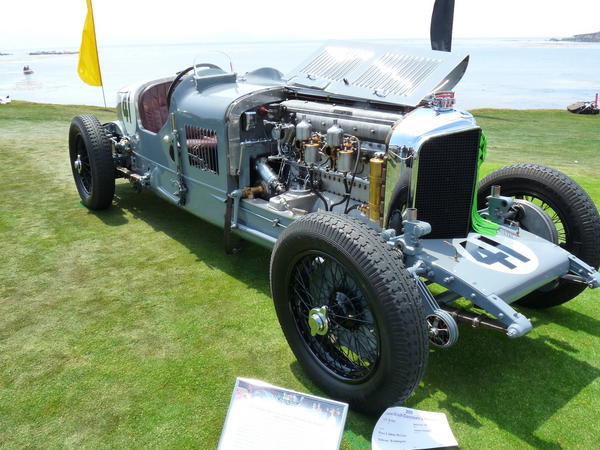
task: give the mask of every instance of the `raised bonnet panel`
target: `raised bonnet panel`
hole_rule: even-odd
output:
[[[412,50],[396,47],[340,41],[330,41],[284,77],[289,85],[321,90],[328,94],[380,103],[395,104],[414,107],[435,92],[451,90],[461,79],[467,67],[469,57],[445,52],[425,50]]]

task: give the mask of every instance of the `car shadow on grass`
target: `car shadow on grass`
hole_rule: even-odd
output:
[[[431,351],[426,373],[421,385],[404,406],[413,407],[430,396],[441,393],[444,398],[438,405],[448,411],[454,422],[461,423],[470,428],[485,428],[480,418],[493,422],[498,428],[515,436],[535,448],[556,449],[564,448],[559,442],[553,442],[536,435],[536,431],[600,376],[600,369],[576,358],[577,350],[571,345],[556,345],[559,340],[546,336],[531,337],[527,336],[516,339],[509,339],[497,332],[489,330],[473,330],[466,326],[460,326],[461,335],[456,345],[448,349]],[[566,428],[573,424],[565,423]]]
[[[600,337],[600,320],[592,316],[581,313],[570,308],[571,304],[575,305],[580,301],[584,301],[582,298],[584,294],[582,294],[567,304],[551,308],[537,310],[523,309],[524,314],[532,319],[534,326],[538,328],[543,325],[556,324],[575,332],[582,331],[591,336]]]
[[[226,255],[225,250],[223,229],[207,222],[176,206],[169,203],[150,192],[144,191],[138,194],[127,183],[121,182],[116,185],[115,198],[111,207],[102,211],[89,211],[109,226],[123,226],[128,224],[130,216],[151,226],[154,231],[163,233],[187,248],[195,256],[197,261],[224,272],[270,298],[269,275],[270,250],[246,241],[243,250],[233,255]]]

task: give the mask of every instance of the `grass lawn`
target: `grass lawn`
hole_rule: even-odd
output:
[[[114,119],[114,110],[91,107],[46,105],[16,101],[0,109],[0,449],[216,449],[236,377],[254,378],[295,390],[321,395],[297,364],[281,332],[271,303],[268,273],[270,252],[250,243],[243,252],[230,256],[224,255],[222,231],[147,193],[136,194],[126,181],[118,181],[113,207],[93,214],[81,205],[69,168],[67,142],[69,124],[74,115],[91,112],[104,121]],[[497,332],[461,326],[459,342],[449,350],[431,350],[429,366],[419,388],[404,406],[446,413],[461,449],[597,449],[600,418],[600,293],[589,290],[568,304],[547,310],[522,310],[535,324],[532,332],[514,341]],[[475,110],[474,114],[488,135],[489,153],[482,174],[512,162],[532,162],[546,164],[566,172],[582,184],[600,206],[600,116],[575,116],[564,110]],[[376,418],[350,412],[341,449],[368,449]]]

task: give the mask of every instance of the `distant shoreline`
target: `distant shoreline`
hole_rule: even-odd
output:
[[[80,52],[76,51],[36,51],[34,52],[30,52],[27,54],[33,56],[46,55],[64,55],[77,54]]]
[[[52,55],[66,55],[77,54],[80,52],[78,51],[66,51],[51,50],[47,51],[37,51],[26,53],[31,56]],[[4,53],[0,52],[0,56],[9,56],[14,55],[11,53]]]

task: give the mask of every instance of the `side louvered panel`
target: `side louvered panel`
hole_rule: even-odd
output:
[[[188,159],[190,166],[208,172],[218,174],[218,153],[217,136],[215,131],[193,126],[186,125],[185,128],[187,151],[188,151]]]

